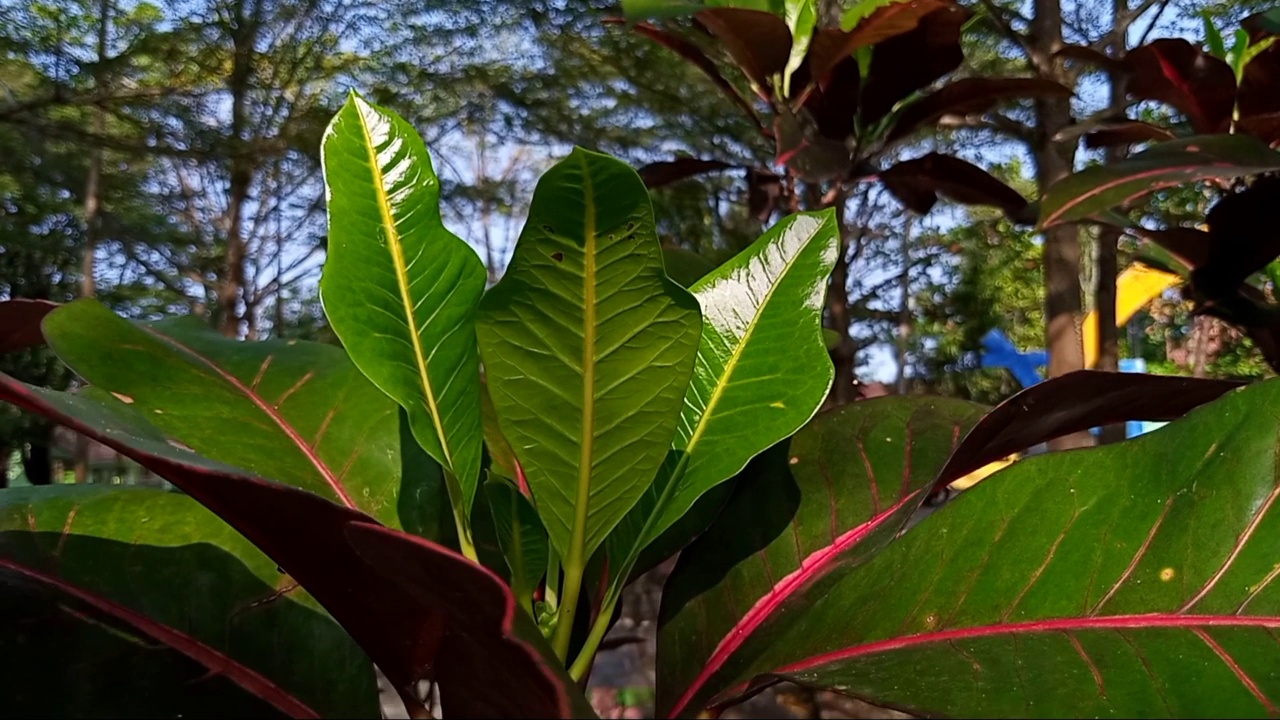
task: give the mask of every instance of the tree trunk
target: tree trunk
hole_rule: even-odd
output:
[[[840,237],[839,251],[828,287],[827,298],[827,316],[830,328],[839,334],[839,344],[830,352],[835,371],[833,384],[826,403],[828,407],[845,405],[854,399],[856,344],[850,335],[851,327],[848,290],[848,273],[849,267],[847,226],[845,220],[846,195],[839,191],[834,204],[837,226]]]
[[[231,114],[228,201],[226,213],[226,249],[224,274],[219,283],[217,296],[220,331],[225,335],[234,338],[240,335],[242,317],[238,307],[245,283],[246,239],[244,235],[244,212],[253,178],[254,161],[246,139],[256,36],[258,28],[256,11],[251,18],[246,11],[246,1],[234,3],[235,22],[231,29],[233,41],[233,59],[228,88],[231,96]]]
[[[1049,354],[1048,375],[1053,378],[1084,368],[1081,332],[1082,318],[1082,291],[1079,278],[1081,255],[1078,229],[1071,225],[1053,227],[1044,233],[1044,272],[1046,287],[1046,348]],[[1075,141],[1054,142],[1052,138],[1072,122],[1069,99],[1049,98],[1037,100],[1035,104],[1037,123],[1033,152],[1037,173],[1037,185],[1041,195],[1053,183],[1072,172],[1075,153]],[[1074,84],[1054,54],[1063,44],[1060,0],[1034,0],[1035,15],[1031,23],[1029,37],[1030,60],[1041,76],[1070,86]],[[1050,449],[1066,449],[1093,445],[1093,439],[1086,431],[1050,441]]]
[[[898,395],[907,395],[907,367],[910,338],[914,324],[910,306],[910,283],[912,218],[908,214],[904,220],[902,246],[902,267],[899,279],[900,301],[896,342],[896,354],[897,374],[895,386]]]
[[[1118,262],[1118,244],[1121,233],[1118,228],[1102,226],[1098,238],[1096,305],[1098,316],[1097,355],[1096,370],[1119,372],[1119,330],[1116,317]],[[1113,0],[1113,31],[1111,41],[1112,58],[1122,59],[1127,51],[1124,23],[1129,11],[1128,0]],[[1126,97],[1124,78],[1113,74],[1111,81],[1109,110],[1114,113],[1123,112]],[[1101,445],[1124,441],[1126,433],[1124,423],[1103,426],[1099,441]],[[1108,162],[1118,161],[1127,154],[1122,147],[1111,147],[1105,155]]]
[[[101,182],[103,151],[96,139],[90,148],[84,199],[85,230],[81,272],[81,297],[92,297],[96,294],[95,271],[95,260],[96,248],[100,240],[102,195]],[[97,64],[94,71],[95,92],[100,96],[108,95],[108,85],[105,68],[107,60],[107,47],[112,9],[110,0],[101,0],[97,37]],[[76,434],[73,465],[76,484],[88,483],[89,465],[89,440],[82,435]],[[106,110],[99,101],[94,110],[92,126],[95,138],[101,138],[106,132]]]

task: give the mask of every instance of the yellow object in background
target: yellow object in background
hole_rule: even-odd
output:
[[[1124,270],[1117,279],[1117,307],[1116,312],[1117,326],[1123,325],[1139,310],[1145,306],[1167,289],[1182,282],[1181,276],[1160,270],[1138,263],[1134,263]],[[1082,327],[1082,333],[1085,367],[1091,368],[1097,363],[1098,339],[1098,320],[1096,311],[1087,314]]]
[[[949,487],[958,490],[966,490],[992,474],[1016,462],[1019,458],[1020,453],[1015,453],[1005,458],[992,462],[950,483]]]

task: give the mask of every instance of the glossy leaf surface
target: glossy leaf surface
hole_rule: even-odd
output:
[[[1197,137],[1157,144],[1124,160],[1088,168],[1065,178],[1049,188],[1041,202],[1040,226],[1047,227],[1060,223],[1082,220],[1100,212],[1126,205],[1159,189],[1208,178],[1231,179],[1280,169],[1280,154],[1255,138],[1241,135],[1216,135]]]
[[[241,533],[292,576],[343,626],[409,702],[414,702],[418,682],[433,678],[449,683],[450,713],[460,717],[563,717],[583,715],[561,674],[548,670],[537,646],[521,643],[514,652],[510,646],[512,596],[488,571],[451,550],[411,535],[379,527],[367,516],[304,491],[270,482],[201,457],[168,441],[139,414],[118,403],[109,405],[87,398],[33,388],[0,373],[0,399],[63,424],[125,455],[181,488]],[[433,583],[406,589],[402,575],[388,576],[385,565],[375,566],[353,548],[348,533],[356,525],[394,536],[397,546],[413,546],[413,554],[390,561],[401,571],[411,562],[434,567]],[[483,674],[450,671],[454,668],[472,668],[500,655],[504,663]],[[494,683],[525,689],[524,695],[491,692]],[[456,616],[455,597],[469,598],[464,618]],[[467,636],[448,635],[445,627],[469,627]]]
[[[456,478],[460,486],[460,516],[467,515],[478,486],[482,442],[479,363],[474,327],[475,309],[485,285],[486,271],[476,252],[444,227],[439,210],[439,185],[426,148],[414,128],[392,112],[373,106],[353,94],[335,117],[325,135],[323,150],[329,224],[328,252],[320,289],[326,315],[356,366],[408,412],[413,434],[421,445]]]
[[[1279,382],[1269,381],[1234,392],[1160,430],[1124,444],[1025,459],[970,490],[869,562],[842,576],[830,576],[808,588],[804,620],[759,646],[750,638],[741,652],[753,662],[721,674],[713,683],[734,695],[759,672],[832,688],[919,715],[1036,716],[1274,717],[1280,688],[1274,669],[1280,661],[1280,587],[1275,584],[1280,520],[1276,513]]]
[[[59,308],[45,319],[44,332],[52,349],[82,378],[138,413],[167,436],[214,460],[308,491],[370,515],[391,526],[400,526],[399,495],[403,485],[426,481],[420,477],[401,478],[397,407],[354,368],[340,348],[308,342],[241,342],[225,338],[195,318],[181,318],[148,325],[132,324],[93,300],[80,300]]]
[[[663,595],[658,651],[658,712],[694,714],[724,686],[720,678],[753,665],[753,654],[741,652],[745,642],[773,637],[807,621],[803,607],[812,601],[806,589],[828,575],[842,575],[889,542],[914,513],[935,475],[963,434],[982,415],[983,406],[949,399],[888,397],[858,402],[816,417],[786,445],[780,445],[754,460],[739,482],[737,491],[710,529],[682,553]]]
[[[657,510],[661,513],[642,543],[646,544],[685,514],[703,493],[742,470],[751,457],[794,433],[813,416],[829,391],[834,373],[821,331],[826,286],[838,253],[839,233],[832,212],[795,214],[778,223],[750,246],[697,283],[692,290],[702,309],[703,327],[694,373],[687,391],[673,448],[683,465],[667,501]]]
[[[528,219],[504,278],[485,295],[479,310],[479,334],[487,380],[502,431],[520,462],[552,544],[567,559],[573,546],[587,559],[651,483],[673,435],[696,352],[701,322],[696,299],[666,276],[647,192],[635,171],[615,159],[578,149],[542,176],[534,195]]]
[[[372,664],[346,633],[296,583],[250,543],[190,497],[157,489],[53,486],[0,492],[0,577],[4,577],[5,622],[0,623],[0,643],[23,656],[0,675],[6,713],[33,716],[168,716],[253,715],[378,717],[377,695]]]

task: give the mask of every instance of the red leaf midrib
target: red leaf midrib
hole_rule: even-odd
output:
[[[670,717],[677,716],[705,684],[760,625],[764,623],[795,590],[805,584],[828,566],[830,562],[846,550],[856,545],[908,503],[918,498],[919,490],[908,495],[872,519],[853,528],[837,538],[830,544],[804,558],[799,567],[781,579],[747,611],[723,637],[696,678],[691,682],[670,712]]]
[[[265,677],[221,652],[188,635],[57,577],[19,564],[8,559],[0,559],[0,566],[79,600],[127,624],[193,660],[214,673],[224,676],[249,693],[263,700],[290,717],[303,718],[321,718],[319,713]]]
[[[920,645],[994,636],[1052,632],[1056,633],[1097,629],[1143,629],[1227,627],[1253,627],[1280,628],[1280,616],[1192,615],[1173,613],[1152,613],[1148,614],[1074,618],[1058,618],[1012,623],[985,625],[923,633],[875,641],[816,655],[775,669],[772,673],[792,673],[805,671],[822,665]]]
[[[181,350],[201,362],[248,399],[274,422],[315,468],[345,506],[352,509],[359,509],[333,470],[322,460],[314,449],[300,436],[295,428],[270,404],[256,392],[212,360],[179,341],[152,328],[146,328],[155,336]]]

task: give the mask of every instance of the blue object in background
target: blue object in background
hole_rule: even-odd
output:
[[[1167,422],[1147,421],[1127,421],[1126,426],[1126,438],[1132,438],[1152,431],[1167,424]],[[1119,359],[1119,370],[1123,372],[1146,373],[1146,361],[1140,358]]]
[[[981,367],[1006,368],[1023,387],[1029,387],[1042,381],[1042,377],[1038,368],[1047,365],[1047,353],[1042,350],[1020,352],[1003,332],[994,328],[982,337],[981,341],[984,351],[980,356]]]
[[[980,354],[981,367],[1006,368],[1025,389],[1044,380],[1039,369],[1048,364],[1047,352],[1043,350],[1033,350],[1021,352],[1002,331],[993,328],[980,339],[983,350]],[[1131,438],[1151,431],[1163,426],[1166,422],[1138,421],[1127,421],[1126,426],[1126,437]],[[1146,369],[1145,360],[1141,358],[1119,359],[1119,371],[1124,372],[1145,373]],[[1096,435],[1101,431],[1095,427],[1091,432]]]

